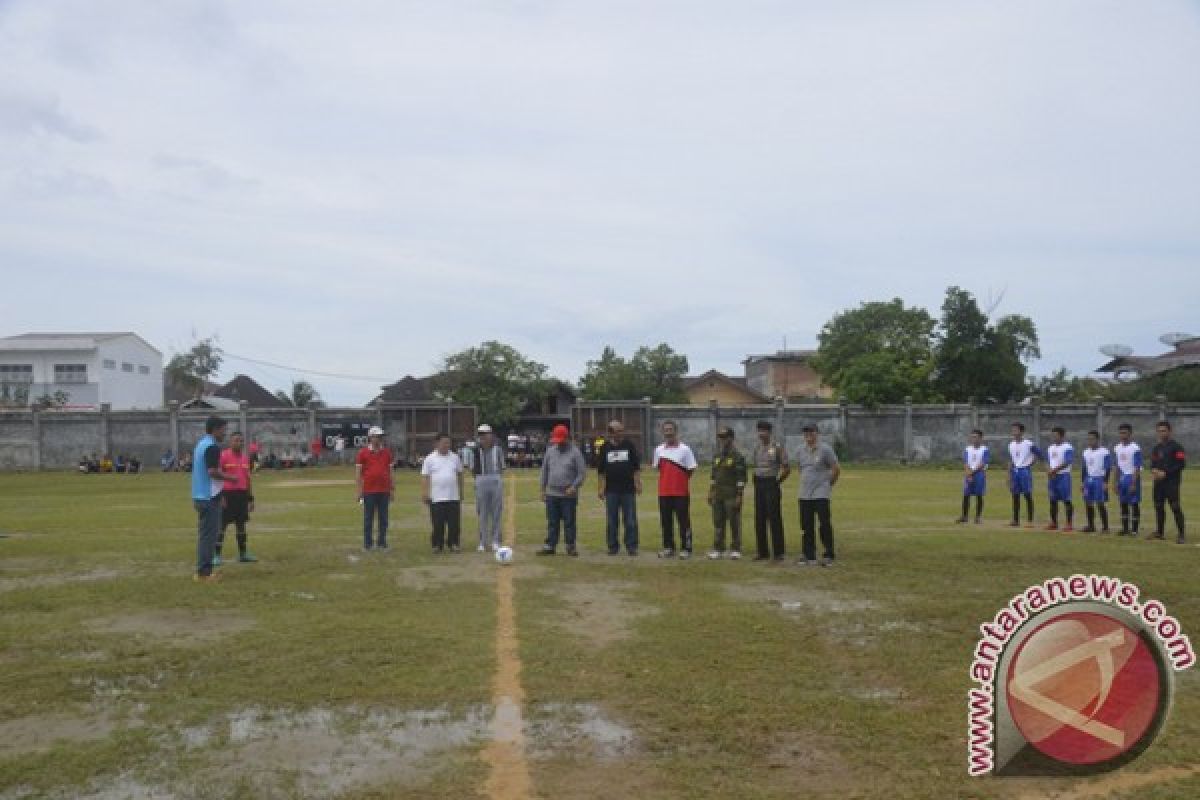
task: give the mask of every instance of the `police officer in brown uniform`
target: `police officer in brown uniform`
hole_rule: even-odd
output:
[[[781,501],[781,485],[791,473],[786,451],[782,445],[772,439],[772,426],[769,421],[761,420],[756,425],[758,438],[752,457],[754,476],[756,554],[755,561],[765,561],[772,558],[776,561],[783,561],[785,557],[785,542]],[[768,548],[768,528],[770,532],[770,548]]]

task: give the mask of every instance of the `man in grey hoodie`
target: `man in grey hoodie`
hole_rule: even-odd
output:
[[[581,452],[570,440],[567,426],[559,424],[552,429],[549,446],[544,456],[540,477],[541,497],[546,507],[548,535],[538,555],[555,555],[561,525],[564,531],[568,556],[577,556],[576,537],[576,515],[579,489],[586,478],[587,465]]]

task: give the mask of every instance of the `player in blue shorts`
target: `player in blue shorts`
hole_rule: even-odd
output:
[[[1128,424],[1121,424],[1118,429],[1119,442],[1112,449],[1116,466],[1116,483],[1114,490],[1118,497],[1121,511],[1122,525],[1120,535],[1137,535],[1140,523],[1141,477],[1143,458],[1140,447],[1133,439],[1132,427]]]
[[[1048,493],[1050,504],[1051,522],[1046,526],[1046,530],[1058,530],[1058,508],[1060,502],[1065,506],[1066,522],[1062,529],[1065,533],[1073,531],[1073,510],[1071,476],[1071,468],[1074,462],[1074,447],[1065,440],[1065,429],[1057,425],[1052,430],[1052,444],[1047,448],[1046,457],[1048,472]]]
[[[1101,533],[1109,533],[1109,519],[1106,505],[1108,498],[1108,487],[1113,467],[1113,458],[1110,450],[1099,443],[1099,431],[1092,430],[1088,434],[1088,444],[1082,456],[1082,478],[1083,494],[1088,522],[1082,530],[1086,533],[1096,533],[1095,518],[1098,509],[1101,522]]]
[[[1031,441],[1024,438],[1025,430],[1024,424],[1018,422],[1011,425],[1012,440],[1008,445],[1009,458],[1010,462],[1008,484],[1012,497],[1012,520],[1009,527],[1019,527],[1020,499],[1025,498],[1027,514],[1027,527],[1033,528],[1034,509],[1032,487],[1032,466],[1041,455],[1039,448]]]
[[[975,524],[981,524],[986,488],[986,471],[990,462],[990,450],[983,442],[982,430],[976,429],[971,432],[970,442],[964,450],[964,476],[962,506],[962,513],[957,521],[960,525],[967,523],[971,497],[975,497]]]

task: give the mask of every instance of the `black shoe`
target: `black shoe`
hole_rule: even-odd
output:
[[[1090,525],[1084,527],[1080,529],[1080,532],[1085,533],[1096,533],[1096,528]]]
[[[770,560],[769,556],[762,555],[758,555],[751,559],[755,562],[761,562]]]
[[[546,556],[553,556],[556,552],[555,548],[548,545],[545,545],[535,552],[537,555]]]
[[[968,520],[968,518],[964,516],[961,516],[954,521],[958,524],[967,524]]]
[[[431,552],[435,555],[439,555],[444,553],[444,547],[433,547]]]
[[[1165,538],[1165,534],[1162,532],[1153,532],[1155,533],[1148,534],[1145,538],[1153,540],[1162,540]]]
[[[1100,532],[1102,534],[1108,534],[1110,533],[1110,529],[1108,527],[1104,527]]]
[[[632,549],[627,551],[627,555],[630,557],[637,557],[638,555],[638,550],[636,549]]]
[[[568,547],[566,551],[567,555],[571,557],[578,557],[579,553],[575,547]]]
[[[1176,543],[1181,545],[1186,543],[1186,540],[1184,534],[1179,534],[1176,539]]]
[[[611,549],[607,551],[607,555],[612,556],[616,556],[620,553],[619,549]]]

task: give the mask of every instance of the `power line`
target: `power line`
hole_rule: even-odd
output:
[[[372,376],[364,376],[325,372],[276,363],[242,356],[223,350],[223,355],[230,358],[266,367],[286,370],[293,372],[316,376],[345,380],[362,381],[377,383],[386,383],[389,379]]]

